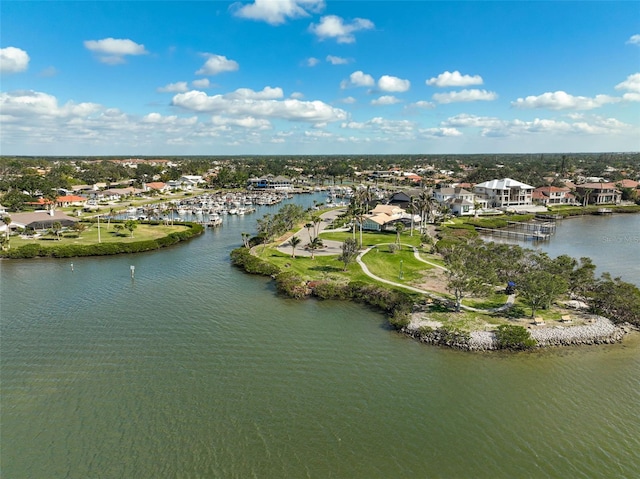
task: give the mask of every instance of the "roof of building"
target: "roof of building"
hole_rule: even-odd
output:
[[[63,195],[65,196],[61,196],[57,197],[56,201],[59,202],[83,202],[87,200],[87,198],[82,196],[74,195]]]
[[[497,190],[503,190],[515,188],[524,189],[533,189],[534,187],[510,178],[504,178],[502,179],[496,179],[477,184],[476,187]]]
[[[53,210],[53,212],[49,211],[41,211],[21,213],[15,213],[10,215],[13,225],[22,226],[26,227],[35,223],[47,223],[56,221],[65,222],[74,222],[78,221],[77,218],[72,217],[60,211]]]
[[[146,183],[146,185],[147,187],[152,189],[159,190],[165,188],[167,185],[163,182],[148,182],[150,183]]]
[[[380,213],[372,216],[368,216],[366,219],[371,221],[380,225],[383,225],[387,223],[392,220],[392,217],[384,213]]]
[[[393,205],[389,205],[377,204],[372,211],[373,214],[377,214],[381,213],[385,214],[389,216],[393,216],[398,214],[402,214],[404,211],[403,209]]]

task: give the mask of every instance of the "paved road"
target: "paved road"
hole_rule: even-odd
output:
[[[342,253],[342,242],[338,241],[323,240],[324,247],[315,251],[315,256],[321,256],[338,255]],[[304,248],[311,240],[308,229],[302,228],[292,236],[300,237],[301,242],[295,251],[296,256],[311,256],[311,251]],[[333,221],[337,217],[345,212],[345,209],[339,209],[326,212],[319,216],[324,220],[318,226],[318,232],[325,230]],[[289,241],[289,238],[277,247],[280,252],[290,255],[292,251]],[[339,231],[347,231],[345,230],[336,230]]]

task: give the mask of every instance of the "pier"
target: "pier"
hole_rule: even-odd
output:
[[[528,241],[544,241],[549,240],[552,235],[556,233],[556,225],[555,221],[537,221],[525,223],[519,222],[508,221],[508,225],[506,228],[496,229],[476,227],[476,230],[481,234],[488,236]]]

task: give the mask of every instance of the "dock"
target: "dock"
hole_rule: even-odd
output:
[[[520,222],[507,221],[508,225],[506,228],[496,229],[476,227],[476,230],[481,234],[488,236],[528,241],[544,241],[549,240],[552,235],[556,233],[556,225],[555,221],[536,221],[524,223]]]

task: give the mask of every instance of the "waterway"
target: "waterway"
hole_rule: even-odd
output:
[[[229,265],[228,253],[241,243],[241,231],[254,232],[256,215],[225,218],[225,225],[185,244],[156,252],[127,256],[74,259],[73,273],[67,260],[0,261],[0,327],[1,393],[0,465],[2,478],[310,478],[601,478],[634,478],[640,475],[640,346],[637,335],[618,345],[557,349],[524,354],[468,353],[425,346],[387,329],[383,316],[359,305],[339,302],[295,301],[278,298],[270,281],[244,274]],[[130,266],[135,265],[135,280],[130,278]]]

